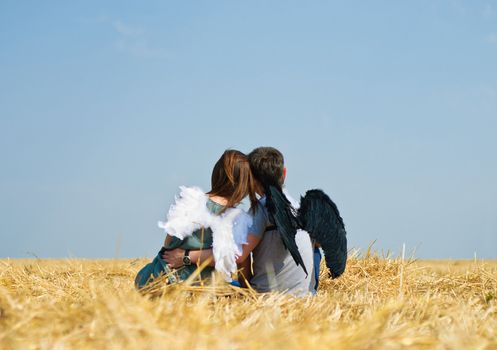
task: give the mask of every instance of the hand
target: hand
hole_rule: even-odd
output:
[[[178,268],[183,266],[183,258],[185,251],[185,250],[178,248],[173,250],[168,250],[163,253],[162,258],[163,259],[165,260],[169,267],[174,268]]]

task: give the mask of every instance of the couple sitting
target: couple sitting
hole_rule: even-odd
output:
[[[178,282],[196,274],[202,279],[209,278],[214,270],[223,273],[228,282],[237,271],[241,285],[248,284],[258,292],[280,291],[300,296],[316,293],[319,272],[320,252],[313,245],[319,243],[323,246],[327,263],[333,277],[340,275],[345,268],[346,252],[346,239],[342,221],[334,204],[325,194],[318,190],[309,191],[301,202],[302,211],[296,211],[297,203],[292,203],[282,189],[286,174],[283,156],[278,150],[270,147],[261,147],[254,150],[247,156],[240,151],[226,150],[214,167],[211,180],[212,186],[207,195],[197,188],[181,187],[181,192],[168,214],[168,222],[158,224],[167,232],[164,246],[152,263],[145,266],[137,275],[135,284],[140,289],[155,278],[164,275],[168,283]],[[250,211],[246,213],[236,207],[247,195],[250,199],[251,205]]]

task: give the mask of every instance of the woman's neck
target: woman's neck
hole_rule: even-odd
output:
[[[220,196],[209,196],[209,199],[216,203],[220,205],[225,206],[228,204],[228,199],[225,198]]]

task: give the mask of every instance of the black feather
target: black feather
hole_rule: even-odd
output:
[[[299,223],[302,228],[309,233],[311,238],[320,244],[324,252],[326,264],[330,271],[332,278],[338,277],[344,272],[347,258],[347,241],[345,227],[336,205],[322,190],[308,190],[303,198],[301,197],[300,207],[297,214]]]
[[[304,263],[295,240],[296,232],[299,227],[295,209],[292,206],[279,187],[270,185],[265,189],[266,193],[266,206],[270,216],[277,228],[284,245],[287,248],[297,265],[301,265],[305,273],[308,274]]]

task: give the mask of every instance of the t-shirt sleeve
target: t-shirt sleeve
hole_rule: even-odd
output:
[[[242,245],[247,244],[247,240],[248,230],[252,225],[253,220],[252,216],[245,212],[240,209],[240,213],[235,218],[233,224],[233,234],[234,240],[239,250],[239,254],[242,254]]]
[[[251,224],[248,229],[248,234],[250,234],[256,236],[260,236],[264,233],[267,226],[268,219],[267,212],[263,205],[259,203],[259,204],[253,216],[252,226]]]

